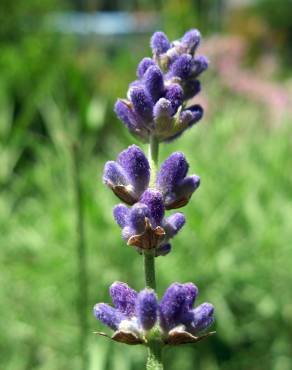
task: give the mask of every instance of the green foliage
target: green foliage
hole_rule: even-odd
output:
[[[84,192],[85,226],[89,268],[89,304],[87,308],[90,327],[89,338],[90,370],[139,370],[144,367],[146,355],[144,348],[114,344],[93,334],[94,330],[104,330],[91,314],[93,305],[102,300],[109,301],[108,286],[115,280],[124,280],[139,291],[143,285],[142,258],[121,241],[120,232],[111,215],[111,208],[118,201],[100,181],[104,162],[113,158],[132,141],[112,112],[114,99],[124,96],[128,82],[132,80],[137,62],[145,53],[148,37],[138,36],[103,45],[98,43],[83,50],[74,40],[41,33],[17,34],[17,42],[12,42],[5,36],[1,43],[0,76],[0,262],[2,267],[0,277],[0,367],[9,370],[33,370],[80,369],[78,346],[79,325],[76,300],[78,292],[76,244],[76,214],[71,151],[73,143],[79,145],[82,158],[81,177]],[[201,123],[175,142],[161,147],[160,161],[174,150],[182,150],[189,160],[191,171],[200,174],[202,181],[201,187],[183,211],[188,221],[182,233],[174,241],[172,254],[157,260],[158,294],[162,293],[172,281],[194,281],[200,288],[199,303],[207,299],[216,306],[216,336],[193,347],[189,346],[165,350],[166,369],[243,370],[290,370],[292,366],[290,351],[292,338],[291,247],[292,180],[291,171],[291,121],[276,129],[266,126],[262,108],[228,95],[213,78],[203,83],[213,113]],[[186,20],[186,25],[191,27],[191,15]],[[6,3],[17,10],[15,5]]]
[[[216,114],[214,118],[189,132],[176,142],[164,147],[161,153],[161,160],[174,150],[183,150],[190,162],[191,169],[202,176],[202,186],[185,210],[188,220],[184,232],[174,241],[174,250],[168,257],[157,259],[159,294],[172,281],[194,281],[200,288],[200,301],[209,300],[216,306],[216,336],[197,346],[166,350],[167,369],[193,369],[193,363],[199,369],[290,369],[292,365],[289,355],[291,338],[291,292],[292,276],[290,272],[291,250],[289,243],[292,237],[289,216],[292,212],[291,205],[290,145],[291,129],[288,125],[271,132],[263,125],[260,110],[233,99],[226,101],[226,109]],[[45,120],[52,130],[49,138],[33,136],[34,151],[37,159],[16,173],[9,187],[2,190],[0,205],[1,209],[1,264],[5,267],[1,274],[0,306],[2,317],[0,326],[1,362],[6,369],[49,369],[63,368],[78,369],[78,323],[75,299],[77,293],[75,237],[75,215],[71,164],[67,145],[61,139],[70,135],[68,127],[62,128],[66,114],[51,99],[43,109]],[[120,140],[114,134],[103,139],[102,153],[95,155],[85,149],[92,139],[90,135],[83,138],[83,151],[82,180],[85,193],[86,235],[89,251],[90,304],[88,312],[91,331],[102,329],[91,315],[91,308],[96,301],[109,300],[107,288],[113,280],[125,280],[138,290],[143,284],[141,257],[122,242],[110,210],[117,200],[101,183],[100,178],[104,161],[115,157],[119,150],[130,142],[126,139]],[[141,369],[145,360],[143,348],[126,348],[90,334],[91,369]]]

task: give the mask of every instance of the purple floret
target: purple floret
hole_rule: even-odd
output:
[[[191,55],[187,54],[183,54],[175,60],[175,61],[171,66],[171,75],[182,79],[186,79],[190,76],[192,69],[192,63],[193,61]]]
[[[157,320],[157,316],[158,306],[157,298],[154,290],[146,288],[139,293],[136,302],[136,315],[140,324],[144,330],[150,330],[155,324]]]
[[[137,74],[138,78],[142,79],[145,73],[150,66],[152,66],[156,65],[154,61],[151,58],[147,57],[142,59],[137,68]]]
[[[144,75],[144,83],[146,92],[150,95],[153,103],[154,103],[163,95],[164,91],[164,86],[163,75],[159,67],[155,65],[153,65],[148,68]]]
[[[178,208],[186,204],[190,198],[192,194],[198,187],[200,183],[200,178],[195,175],[186,177],[189,167],[185,157],[182,152],[176,152],[172,154],[163,162],[157,175],[156,185],[163,195],[166,209]]]
[[[184,93],[182,88],[179,84],[175,83],[172,83],[174,84],[169,85],[166,90],[165,97],[167,99],[171,102],[172,110],[172,114],[175,114],[177,110],[181,105],[183,101],[183,99]]]
[[[194,58],[193,62],[192,71],[192,77],[195,78],[197,77],[206,70],[207,70],[209,63],[208,59],[204,56],[199,56],[195,58]]]
[[[193,54],[199,45],[200,44],[201,36],[200,32],[196,29],[191,29],[185,33],[181,40],[182,44],[186,46],[189,50],[190,53]]]
[[[180,230],[184,225],[185,223],[185,216],[181,213],[176,213],[172,215],[165,219],[165,221],[163,225],[167,238],[173,238]]]
[[[140,148],[135,145],[131,145],[125,150],[121,152],[117,158],[117,161],[110,161],[106,163],[104,170],[103,179],[104,183],[112,189],[118,197],[127,203],[132,204],[138,201],[141,195],[146,189],[148,186],[150,178],[150,169],[149,162]]]
[[[141,194],[148,186],[150,178],[150,168],[149,163],[144,153],[139,147],[135,145],[131,145],[125,150],[120,153],[117,159],[117,161],[124,170],[130,182],[134,189],[137,194]]]
[[[129,318],[135,315],[135,305],[137,296],[137,292],[131,288],[125,283],[121,282],[114,282],[110,287],[110,293],[112,300],[113,303],[116,309],[127,317]]]
[[[131,87],[129,91],[129,97],[134,109],[134,111],[139,117],[147,122],[152,120],[152,113],[153,105],[150,97],[142,86],[134,86],[136,87]]]
[[[129,209],[123,204],[119,204],[114,207],[113,212],[114,217],[118,225],[122,228],[124,228],[127,224],[127,220],[129,212]]]
[[[193,316],[192,318],[192,322],[187,325],[187,329],[191,332],[195,334],[196,334],[206,329],[211,325],[213,324],[214,320],[214,307],[212,304],[208,303],[203,303],[193,310],[192,311]]]
[[[152,226],[156,227],[157,226],[161,224],[164,214],[164,208],[163,199],[161,194],[159,191],[152,189],[147,189],[143,194],[140,200],[141,203],[146,205],[148,208],[150,212],[151,222],[152,220]]]
[[[164,331],[168,332],[175,327],[180,324],[180,316],[183,306],[185,299],[185,293],[183,288],[183,284],[173,283],[169,287],[164,294],[160,302],[159,309],[160,321],[160,325]]]
[[[104,324],[114,330],[117,330],[121,321],[125,319],[125,316],[120,312],[107,304],[103,303],[100,303],[95,305],[93,310],[94,312],[95,317]]]
[[[158,31],[153,34],[150,44],[152,49],[152,50],[155,55],[159,55],[165,53],[171,46],[169,41],[167,37],[163,32]]]

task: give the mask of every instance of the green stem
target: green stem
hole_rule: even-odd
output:
[[[156,186],[155,185],[157,170],[158,161],[159,149],[159,144],[158,140],[154,137],[151,136],[150,138],[149,149],[149,155],[148,155],[150,166],[151,171],[150,186],[152,187]]]
[[[149,252],[148,253],[144,252],[144,266],[145,280],[145,284],[146,286],[155,290],[156,290],[156,286],[155,267],[155,258],[153,254]]]
[[[73,177],[75,197],[77,240],[76,245],[78,265],[78,283],[79,287],[78,300],[78,308],[80,327],[80,331],[79,342],[81,359],[82,363],[81,368],[83,370],[87,370],[88,368],[87,336],[88,330],[87,312],[88,304],[88,289],[87,291],[88,283],[87,274],[86,251],[86,247],[84,225],[83,189],[82,186],[80,170],[80,155],[78,145],[73,145],[72,151],[73,173]]]
[[[144,264],[145,284],[146,286],[155,290],[156,289],[155,266],[155,258],[154,254],[152,250],[144,252]],[[150,186],[153,187],[155,186],[156,177],[158,161],[159,143],[157,139],[153,136],[150,137],[149,147],[148,158],[150,165],[151,175],[150,182]]]
[[[148,345],[148,356],[146,366],[146,370],[163,370],[162,353],[162,346],[160,342],[158,341],[150,341]]]
[[[161,341],[152,339],[148,343],[148,356],[146,366],[146,370],[163,370],[162,355],[162,345]],[[146,286],[156,290],[155,264],[155,255],[152,250],[144,252],[144,262],[145,284]],[[154,136],[150,137],[149,150],[149,160],[151,172],[150,187],[155,187],[156,176],[157,172],[158,159],[159,149],[159,142]]]

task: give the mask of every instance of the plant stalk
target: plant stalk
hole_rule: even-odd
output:
[[[161,342],[157,341],[150,341],[148,345],[148,356],[146,366],[146,370],[163,370],[162,353],[162,346]]]
[[[79,289],[77,301],[78,301],[78,310],[80,327],[79,344],[81,359],[81,370],[87,370],[88,368],[87,336],[88,332],[87,310],[88,304],[88,288],[87,265],[87,258],[84,225],[84,199],[80,169],[80,155],[78,145],[73,145],[72,149],[73,177],[75,198],[76,220],[76,229],[77,233],[76,246],[78,270],[78,281]]]
[[[146,370],[163,370],[162,355],[162,342],[158,340],[150,340],[148,343],[148,354],[146,366]],[[145,283],[146,287],[156,290],[155,264],[155,254],[153,250],[144,252],[144,263]],[[150,182],[150,187],[155,187],[155,184],[157,172],[159,149],[159,143],[157,139],[153,136],[150,137],[148,160],[149,159],[151,173]]]
[[[155,265],[155,257],[153,251],[144,251],[144,264],[145,284],[146,286],[155,290],[156,288]],[[157,169],[158,162],[159,144],[158,140],[153,136],[151,135],[149,145],[148,158],[150,165],[150,187],[154,187],[155,185]]]

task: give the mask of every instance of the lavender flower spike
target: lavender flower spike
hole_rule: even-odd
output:
[[[133,204],[138,201],[143,192],[145,191],[148,186],[150,177],[150,169],[148,161],[141,149],[135,145],[133,145],[120,153],[116,162],[112,161],[107,162],[104,169],[103,180],[106,185],[108,185],[119,198],[128,204]]]
[[[207,329],[214,321],[214,309],[212,305],[208,303],[204,303],[194,309],[192,307],[199,291],[193,283],[174,283],[170,285],[159,304],[154,290],[146,288],[138,293],[126,284],[121,282],[116,282],[111,285],[110,291],[115,308],[105,303],[99,303],[94,306],[94,314],[97,319],[112,329],[117,331],[113,335],[112,339],[128,344],[139,344],[146,343],[153,335],[152,329],[155,330],[155,337],[166,344],[174,345],[186,343],[194,343],[213,333],[204,334],[199,337],[199,333]]]
[[[190,176],[186,176],[188,171],[189,166],[182,152],[176,152],[172,154],[163,162],[157,175],[156,183],[156,187],[160,190],[164,198],[164,202],[166,209],[172,209],[181,207],[187,204],[194,191],[199,187],[200,183],[200,178],[196,175]]]

